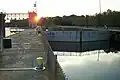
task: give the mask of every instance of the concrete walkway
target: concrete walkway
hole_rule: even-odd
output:
[[[44,46],[42,42],[42,38],[37,36],[35,30],[33,29],[27,29],[23,32],[21,32],[12,36],[8,37],[12,39],[12,48],[8,49],[4,49],[3,53],[1,53],[0,58],[0,68],[28,68],[35,67],[37,65],[36,58],[42,56],[45,60],[46,56],[44,50]],[[48,74],[47,70],[41,72],[39,71],[28,70],[30,71],[0,71],[0,80],[48,80],[47,76]]]

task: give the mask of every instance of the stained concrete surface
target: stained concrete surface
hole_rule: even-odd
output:
[[[12,48],[6,49],[1,53],[0,54],[0,68],[26,68],[35,67],[37,65],[36,58],[39,57],[43,57],[45,62],[46,58],[46,55],[44,49],[44,45],[42,41],[42,36],[38,37],[34,29],[25,29],[25,31],[18,33],[7,38],[11,38],[12,40]],[[0,71],[0,80],[48,80],[48,71],[46,70],[41,72],[39,71],[35,71],[29,70],[31,71]]]

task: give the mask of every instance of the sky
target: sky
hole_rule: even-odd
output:
[[[99,0],[36,0],[37,2],[37,11],[39,16],[48,17],[58,16],[69,15],[73,14],[78,15],[85,15],[87,14],[92,15],[96,13],[99,13],[100,12],[99,7]],[[34,2],[36,1],[34,0],[0,0],[0,10],[1,10],[7,13],[26,13],[31,10],[32,10]],[[120,11],[120,0],[101,0],[101,8],[102,12],[107,10],[108,9]]]

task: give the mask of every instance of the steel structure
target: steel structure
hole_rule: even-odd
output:
[[[28,13],[4,13],[6,14],[5,19],[6,20],[16,20],[14,19],[19,20],[28,19],[29,17],[29,13],[31,12],[35,12],[37,15],[37,3],[36,0],[33,6],[33,10],[32,11],[28,11]]]
[[[5,20],[14,20],[14,19],[18,20],[27,19],[28,17],[28,13],[6,13]]]

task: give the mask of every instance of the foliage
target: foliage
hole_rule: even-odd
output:
[[[63,17],[59,17],[59,16],[54,17],[50,18],[52,17],[47,18],[46,25],[54,24],[57,25],[72,26],[103,26],[107,25],[105,26],[119,27],[120,25],[120,21],[119,23],[120,19],[120,12],[118,11],[111,11],[109,8],[107,11],[100,14],[90,15],[84,15],[78,16],[73,14],[69,16],[65,16],[65,14]]]
[[[65,16],[65,15],[62,17],[58,16],[54,17],[46,17],[46,19],[43,25],[47,27],[50,26],[48,27],[55,25],[71,26],[105,26],[116,27],[120,27],[120,12],[118,11],[113,11],[109,9],[108,10],[100,14],[101,13],[97,14],[97,13],[94,15],[84,15],[78,16],[73,14],[69,16]],[[28,26],[28,20],[26,19],[24,20],[13,20],[12,19],[11,24],[15,24],[21,27],[25,27]]]
[[[10,27],[8,26],[17,27],[28,27],[29,23],[28,25],[28,20],[26,19],[22,19],[24,20],[11,20],[10,23],[6,23],[6,26]]]

